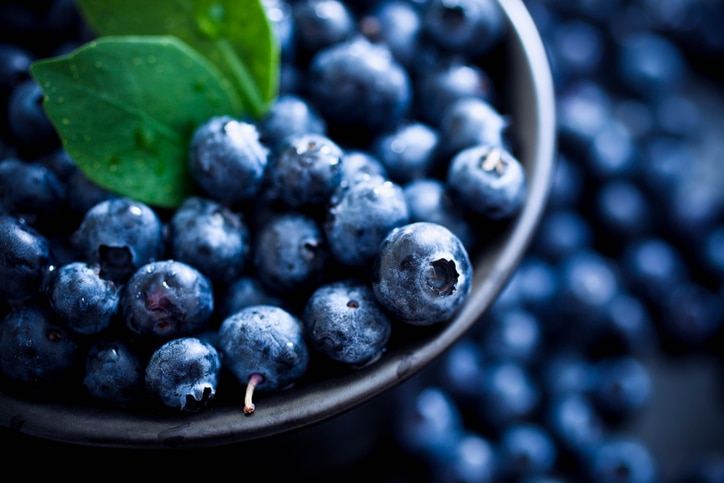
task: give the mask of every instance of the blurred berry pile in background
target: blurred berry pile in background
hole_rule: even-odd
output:
[[[389,481],[481,482],[486,481],[557,482],[642,482],[711,483],[724,481],[724,330],[724,94],[720,67],[724,54],[724,2],[703,0],[525,0],[549,54],[557,97],[558,147],[557,166],[548,206],[528,253],[499,299],[473,330],[434,366],[402,387],[392,431],[401,459],[399,473]]]
[[[557,96],[558,150],[556,171],[547,209],[529,251],[498,300],[477,326],[431,367],[404,384],[373,411],[384,427],[378,434],[365,419],[341,418],[346,448],[331,448],[322,441],[310,441],[309,458],[318,482],[331,472],[336,482],[346,475],[387,482],[542,482],[724,483],[724,157],[724,95],[720,62],[724,59],[724,3],[716,0],[525,0],[548,50]],[[23,25],[23,8],[12,2],[0,6],[0,28],[3,40],[40,46],[61,44],[73,21],[73,1],[57,0],[41,26],[31,14]],[[1,64],[0,87],[4,101],[26,66]],[[206,454],[209,464],[221,465],[230,453],[214,449]],[[0,144],[0,158],[11,156],[10,147]],[[60,53],[37,50],[37,57]]]

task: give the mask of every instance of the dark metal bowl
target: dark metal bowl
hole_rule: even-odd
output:
[[[440,327],[396,329],[387,351],[377,362],[358,370],[317,371],[316,376],[282,392],[256,395],[256,412],[249,416],[243,413],[243,394],[232,394],[200,412],[191,414],[157,410],[142,412],[100,407],[81,402],[74,404],[41,400],[29,400],[0,392],[0,425],[15,433],[55,442],[99,447],[148,449],[159,448],[209,447],[271,439],[334,419],[396,387],[427,366],[463,336],[492,304],[517,267],[529,244],[543,211],[552,177],[555,153],[555,117],[553,84],[544,47],[530,15],[521,0],[500,0],[509,24],[503,59],[505,84],[499,89],[512,122],[510,130],[515,152],[526,168],[529,180],[527,201],[518,215],[504,225],[473,259],[475,274],[472,293],[459,315],[451,322]]]

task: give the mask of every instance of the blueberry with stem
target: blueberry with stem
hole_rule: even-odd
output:
[[[243,308],[224,319],[218,331],[218,344],[223,366],[242,384],[246,385],[244,408],[245,414],[252,414],[255,410],[253,396],[255,391],[278,391],[290,387],[305,374],[309,364],[310,354],[304,338],[301,321],[291,313],[275,305],[259,304]]]

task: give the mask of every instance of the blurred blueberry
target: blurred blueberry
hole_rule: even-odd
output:
[[[635,93],[645,98],[656,98],[677,91],[685,83],[688,73],[688,68],[685,58],[678,45],[668,37],[649,31],[635,33],[619,39],[618,54],[616,58],[616,69],[621,83]]]
[[[504,474],[509,478],[518,480],[538,475],[544,475],[553,470],[557,462],[557,447],[553,438],[545,427],[536,423],[525,422],[511,425],[505,428],[499,438],[499,447],[501,463]]]
[[[613,421],[623,421],[644,409],[652,400],[654,392],[654,381],[648,368],[636,356],[626,355],[606,357],[596,362],[594,368],[595,379],[592,396],[595,405],[603,416]]]
[[[590,458],[589,475],[592,483],[617,483],[623,481],[630,483],[653,483],[658,481],[656,462],[649,448],[641,441],[632,436],[611,436],[602,441],[593,451]]]

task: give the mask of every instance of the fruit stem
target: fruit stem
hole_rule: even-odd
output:
[[[261,374],[255,373],[250,376],[247,386],[244,401],[244,414],[252,414],[255,410],[255,405],[252,400],[253,393],[255,388],[259,383],[263,381],[264,378]]]

